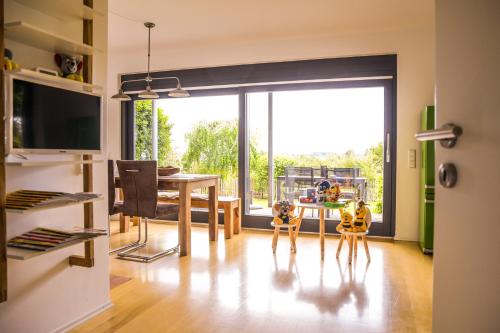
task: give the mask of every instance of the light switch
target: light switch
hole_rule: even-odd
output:
[[[416,168],[416,150],[414,149],[410,149],[408,152],[408,167],[411,168]]]

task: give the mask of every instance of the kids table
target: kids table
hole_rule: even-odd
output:
[[[345,207],[350,201],[342,200],[337,201],[339,202],[329,203],[327,207],[322,203],[298,203],[296,206],[300,208],[299,218],[296,226],[295,233],[295,239],[297,238],[305,210],[306,209],[317,209],[319,212],[319,228],[320,238],[321,258],[323,261],[324,257],[324,249],[325,227],[325,210],[332,209],[338,209],[341,215]]]

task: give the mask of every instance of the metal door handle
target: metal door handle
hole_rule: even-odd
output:
[[[458,138],[462,133],[462,127],[458,126],[451,123],[447,123],[440,128],[416,133],[415,138],[419,141],[434,141],[436,140],[440,141],[441,146],[445,148],[452,148],[456,143]]]

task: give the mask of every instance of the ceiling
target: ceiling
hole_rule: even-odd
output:
[[[143,25],[145,21],[155,22],[157,26],[152,32],[152,44],[174,47],[191,46],[200,43],[218,43],[228,41],[239,41],[261,39],[274,39],[323,34],[340,34],[353,32],[393,30],[416,26],[434,25],[434,0],[311,0],[307,1],[287,0],[139,0],[109,0],[109,38],[110,48],[125,50],[140,47],[146,44],[147,32]]]

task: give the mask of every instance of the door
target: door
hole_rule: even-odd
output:
[[[368,204],[372,212],[373,222],[370,233],[380,236],[393,236],[392,211],[392,183],[391,134],[393,130],[392,79],[358,82],[329,83],[319,87],[302,86],[282,88],[276,87],[267,91],[247,92],[245,96],[247,144],[247,153],[244,217],[245,226],[262,228],[268,226],[271,218],[273,202],[284,200],[299,202],[300,196],[304,196],[322,179],[328,179],[332,183],[339,183],[343,198],[354,199],[349,210],[354,210],[355,201],[361,199]],[[318,231],[317,211],[306,210],[301,231]],[[327,218],[333,222],[326,225],[327,232],[334,232],[340,217],[337,209],[327,213]]]
[[[437,126],[452,122],[462,126],[463,134],[454,148],[445,149],[436,143],[436,165],[447,162],[455,163],[458,171],[458,182],[454,188],[448,189],[436,184],[436,208],[434,257],[433,332],[500,332],[500,317],[498,313],[500,306],[500,225],[498,209],[500,200],[500,129],[500,2],[493,0],[458,1],[454,0],[437,0],[436,5],[436,94]]]

